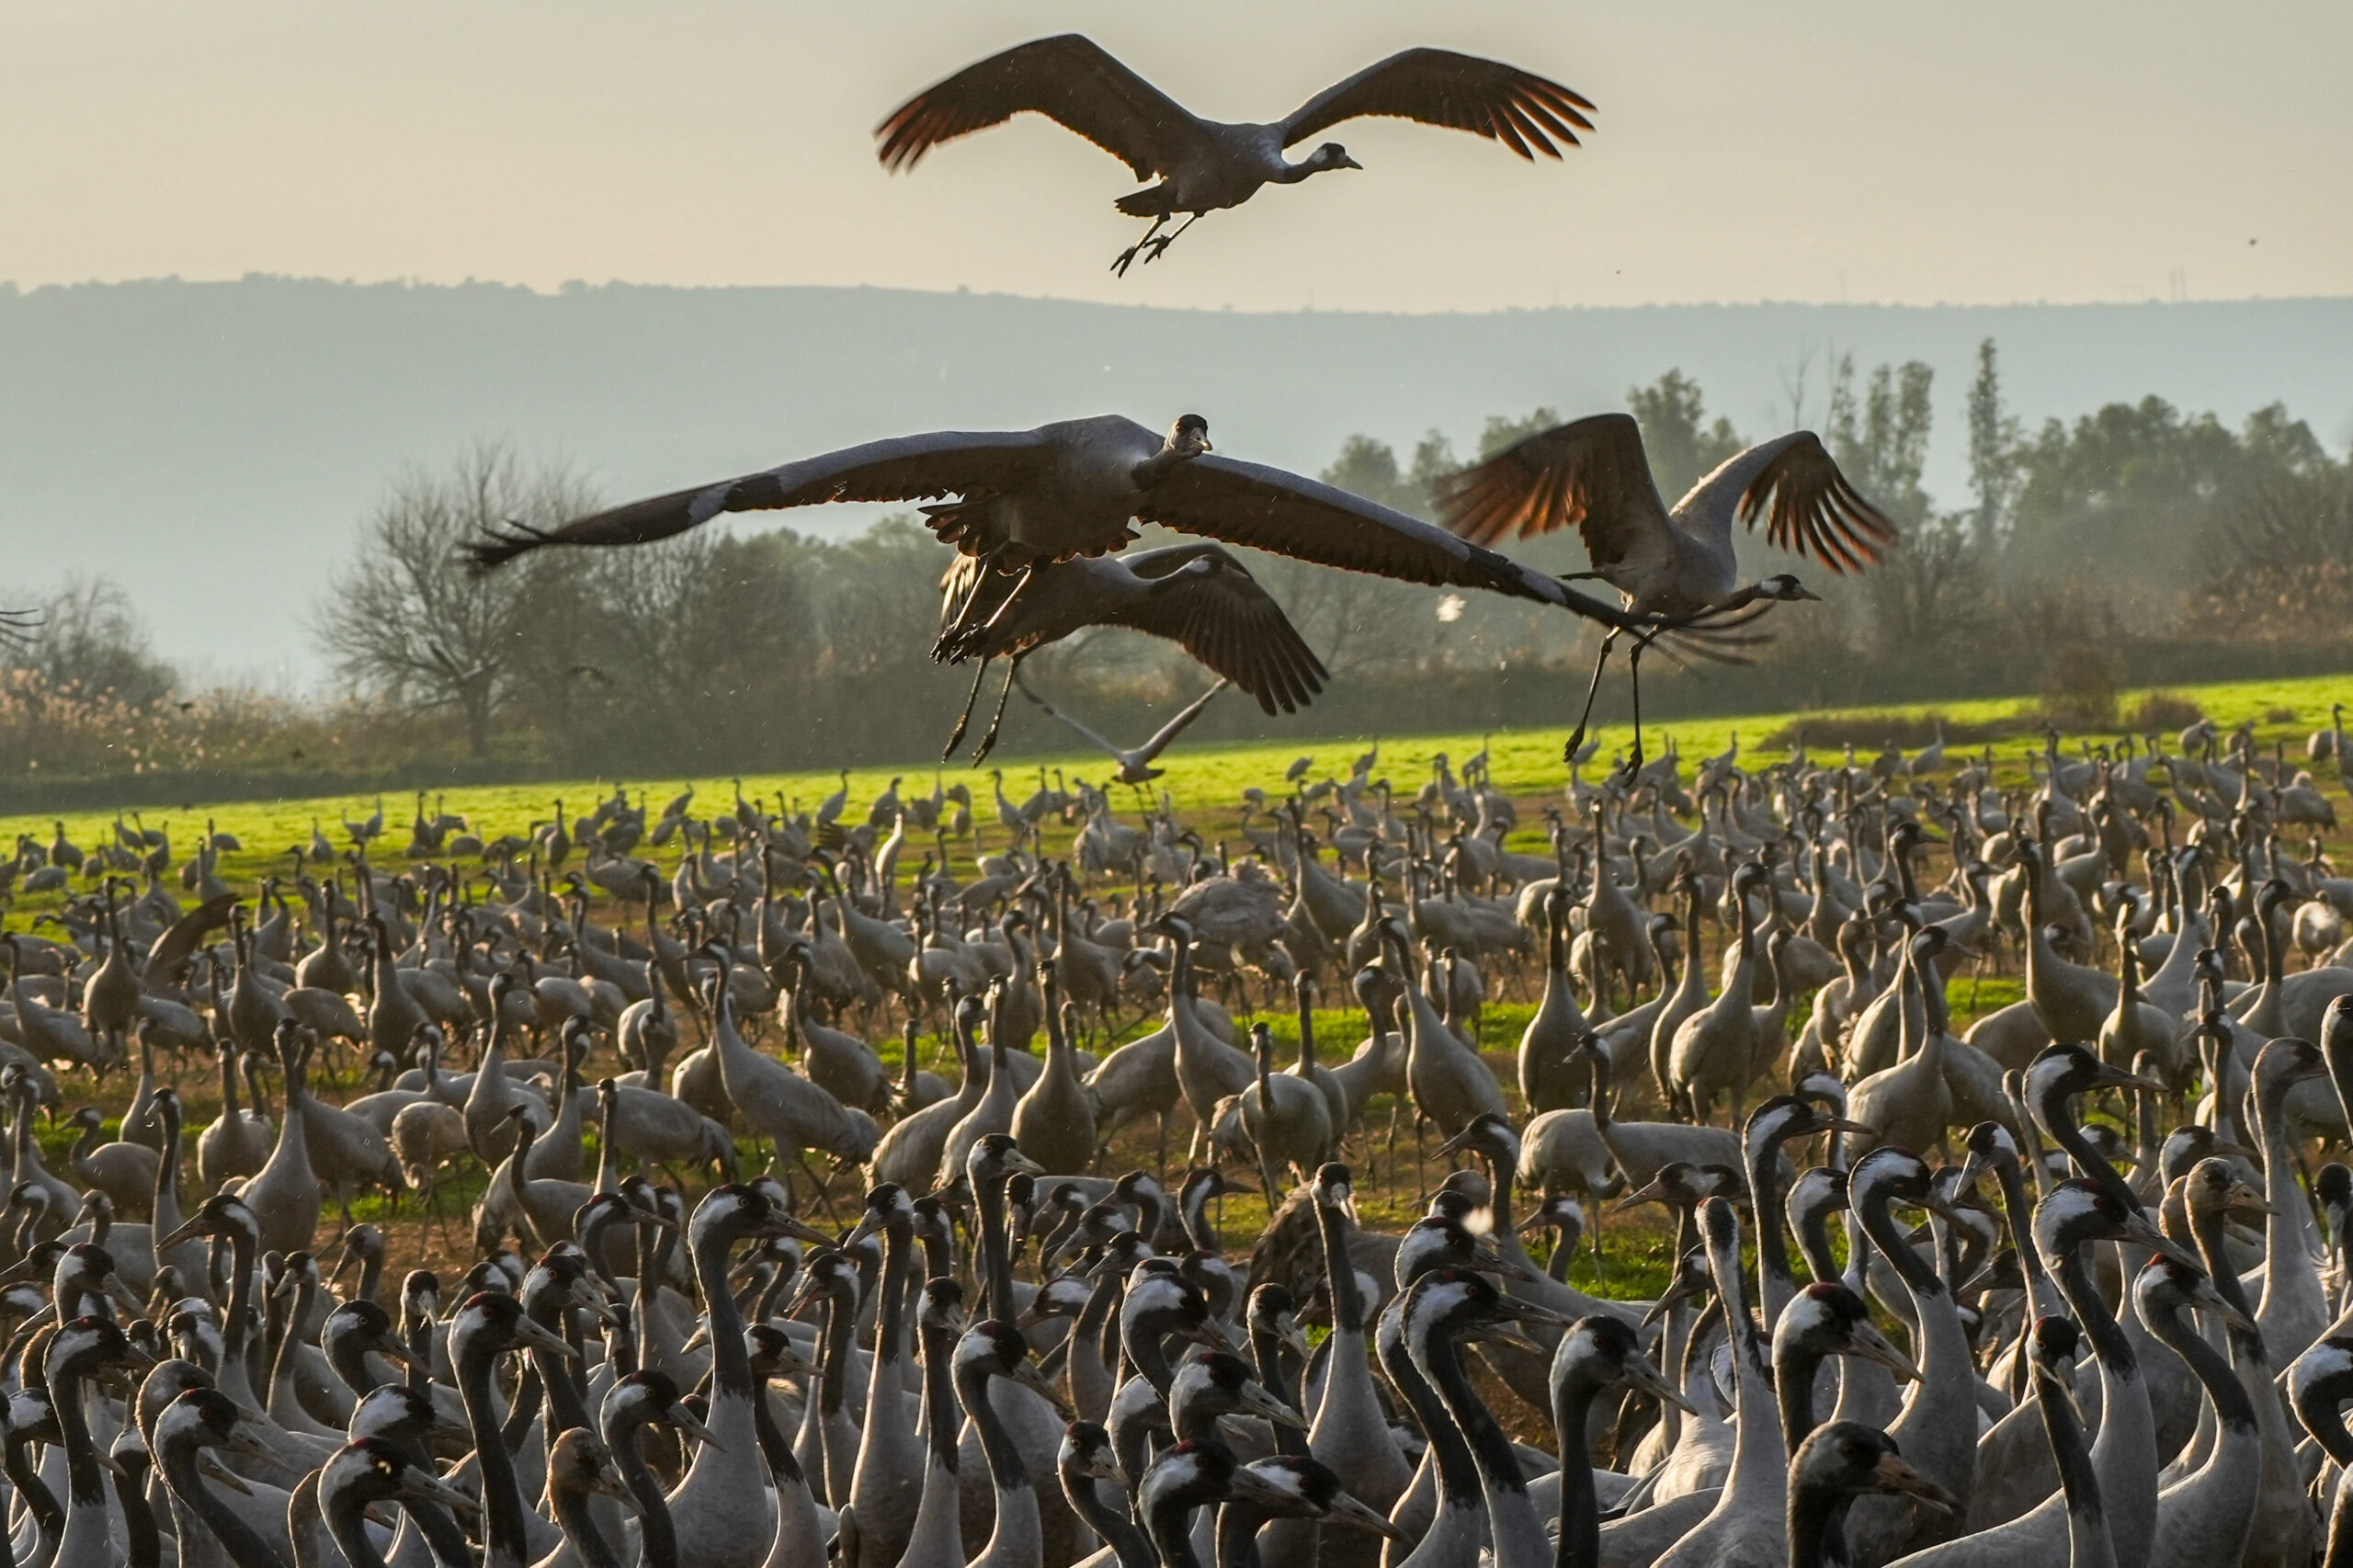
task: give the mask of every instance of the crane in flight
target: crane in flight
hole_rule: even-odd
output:
[[[891,172],[911,171],[934,146],[1032,111],[1047,117],[1122,160],[1137,179],[1158,181],[1115,202],[1124,214],[1151,219],[1146,233],[1116,258],[1111,268],[1122,276],[1138,258],[1154,261],[1204,212],[1238,207],[1268,185],[1294,185],[1322,172],[1363,168],[1338,142],[1325,142],[1294,164],[1285,151],[1347,119],[1388,116],[1470,132],[1501,144],[1532,164],[1538,153],[1555,160],[1592,127],[1590,101],[1554,81],[1502,62],[1437,48],[1410,48],[1378,62],[1310,98],[1282,119],[1263,123],[1224,123],[1197,117],[1082,34],[1066,34],[1025,42],[966,67],[906,100],[877,126],[878,157]],[[1185,222],[1169,233],[1161,233],[1180,213]]]
[[[1232,682],[1222,677],[1176,714],[1137,748],[1122,749],[1080,722],[1059,710],[1032,690],[1016,670],[1012,679],[1027,699],[1050,717],[1055,719],[1120,766],[1114,781],[1134,787],[1161,777],[1166,770],[1152,765]]]

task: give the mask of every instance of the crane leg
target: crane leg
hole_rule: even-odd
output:
[[[1632,713],[1633,739],[1621,776],[1623,781],[1631,784],[1639,773],[1643,762],[1643,752],[1642,744],[1639,687],[1639,660],[1652,640],[1644,637],[1631,650],[1629,659]]]
[[[1385,1157],[1390,1185],[1393,1187],[1396,1182],[1395,1165],[1399,1121],[1403,1100],[1392,1098],[1392,1115],[1389,1120],[1385,1148]]]
[[[966,732],[986,673],[989,658],[983,655],[979,663],[974,680],[962,712],[942,751],[943,762],[952,756]]]
[[[1146,265],[1157,259],[1185,232],[1197,222],[1200,214],[1197,211],[1188,217],[1185,222],[1172,233],[1149,242],[1149,253],[1141,258]]]
[[[992,722],[974,749],[971,765],[977,767],[987,758],[995,744],[1021,656],[1017,654],[1009,659],[1006,676]],[[1025,824],[1033,837],[1036,831],[1036,824]],[[1020,842],[1021,833],[1017,829],[1016,843]]]
[[[1607,663],[1620,631],[1613,627],[1603,639],[1589,686],[1587,695],[1578,722],[1564,747],[1563,763],[1572,762],[1586,739],[1591,713]]]
[[[1141,239],[1116,257],[1111,268],[1117,275],[1123,276],[1143,248],[1152,242],[1158,232],[1168,222],[1169,214],[1156,216]]]

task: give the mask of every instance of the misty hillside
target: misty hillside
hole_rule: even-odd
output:
[[[1689,306],[1438,315],[1213,312],[860,289],[574,288],[551,296],[503,286],[413,287],[255,278],[220,285],[165,281],[0,292],[0,597],[79,571],[118,575],[153,621],[158,653],[210,671],[313,677],[317,655],[299,622],[391,473],[407,462],[440,466],[469,439],[500,437],[525,455],[564,454],[616,496],[706,480],[860,439],[931,426],[1002,427],[1115,409],[1156,426],[1188,408],[1206,414],[1222,451],[1313,472],[1356,431],[1406,444],[1435,426],[1468,445],[1487,415],[1549,404],[1571,414],[1620,405],[1627,388],[1679,366],[1740,428],[1757,435],[1822,413],[1826,360],[1849,352],[1860,366],[1915,358],[1936,367],[1937,434],[1926,486],[1943,504],[1961,504],[1964,469],[1960,404],[1978,340],[1998,339],[2010,405],[2029,425],[2151,392],[2231,421],[2279,400],[2338,452],[2353,436],[2353,299],[2054,307]]]

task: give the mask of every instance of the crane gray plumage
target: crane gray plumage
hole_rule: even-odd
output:
[[[1008,432],[932,432],[869,442],[757,472],[627,504],[548,529],[509,521],[465,547],[472,570],[486,571],[533,550],[552,546],[624,546],[672,538],[724,514],[843,502],[923,501],[927,527],[963,553],[1015,569],[1120,550],[1135,537],[1131,523],[1145,522],[1319,564],[1428,585],[1476,588],[1543,602],[1631,631],[1653,624],[1438,528],[1315,480],[1212,453],[1202,416],[1185,414],[1161,437],[1122,415],[1103,415]]]
[[[1170,218],[1238,207],[1267,184],[1293,184],[1328,169],[1361,168],[1337,142],[1325,142],[1295,165],[1284,151],[1347,119],[1370,116],[1401,118],[1471,132],[1499,142],[1531,163],[1538,153],[1554,159],[1592,128],[1590,101],[1553,81],[1497,62],[1434,48],[1409,49],[1382,60],[1310,98],[1283,119],[1266,123],[1221,123],[1196,117],[1083,35],[1066,34],[1020,44],[961,70],[901,104],[876,129],[881,164],[895,173],[913,169],[934,146],[1030,112],[1044,115],[1122,160],[1138,178],[1159,182],[1116,201],[1120,212],[1153,219],[1152,228],[1113,263],[1121,274],[1148,246],[1154,260],[1183,230],[1156,238]]]
[[[1575,527],[1597,576],[1620,591],[1630,607],[1680,619],[1720,608],[1741,589],[1732,532],[1736,518],[1753,530],[1762,517],[1772,546],[1809,556],[1836,574],[1860,570],[1879,560],[1896,537],[1893,526],[1850,485],[1815,434],[1798,430],[1747,448],[1702,478],[1669,510],[1655,486],[1634,417],[1614,412],[1581,419],[1533,435],[1442,483],[1438,503],[1449,528],[1483,545]]]
[[[1437,496],[1441,519],[1451,531],[1482,545],[1576,527],[1593,568],[1575,576],[1598,578],[1620,590],[1628,609],[1665,619],[1670,647],[1730,663],[1745,662],[1736,649],[1758,639],[1743,629],[1774,603],[1818,597],[1786,573],[1742,587],[1732,532],[1735,517],[1752,528],[1764,517],[1769,544],[1810,556],[1836,574],[1859,570],[1878,560],[1897,537],[1893,525],[1847,482],[1817,435],[1795,431],[1738,452],[1695,483],[1670,512],[1658,493],[1634,417],[1611,412],[1539,432],[1441,483]],[[1642,756],[1637,662],[1634,735],[1626,776],[1639,771]],[[1583,741],[1593,701],[1589,691],[1586,710],[1564,751],[1573,756]],[[1593,676],[1596,691],[1612,646],[1606,638]],[[1661,634],[1655,632],[1636,642],[1633,660]]]
[[[960,555],[941,579],[943,617],[933,656],[949,663],[1008,655],[1017,658],[1092,625],[1120,626],[1175,642],[1192,658],[1246,690],[1268,714],[1306,705],[1330,676],[1277,604],[1235,556],[1213,541],[1199,540],[1109,558],[1084,557],[1018,573],[1000,570],[972,555]]]
[[[1029,653],[1092,625],[1119,626],[1174,641],[1191,657],[1249,693],[1267,713],[1296,711],[1320,692],[1329,674],[1274,600],[1233,555],[1214,542],[1200,540],[1112,558],[1086,556],[1009,572],[976,556],[959,554],[942,578],[941,626],[932,656],[947,664],[980,659],[965,712],[947,747],[954,751],[992,658],[1006,656],[1013,661],[997,714],[973,755],[977,764],[992,748],[1013,676]]]
[[[1135,786],[1163,776],[1166,769],[1152,766],[1231,682],[1222,677],[1199,697],[1182,708],[1139,746],[1123,750],[1075,719],[1052,706],[1017,677],[1016,682],[1023,695],[1049,717],[1055,719],[1106,755],[1119,766],[1113,781]]]

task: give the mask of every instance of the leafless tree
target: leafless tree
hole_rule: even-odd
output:
[[[60,692],[73,689],[89,697],[110,696],[132,706],[143,706],[169,696],[177,682],[177,671],[153,653],[145,624],[121,585],[108,577],[73,577],[40,602],[37,609],[12,618],[9,626],[21,626],[23,633],[0,636],[0,667],[11,665],[34,671],[47,688]]]
[[[443,471],[411,470],[394,480],[385,499],[362,528],[357,551],[313,609],[313,626],[337,676],[353,692],[416,708],[454,707],[462,716],[470,747],[477,756],[488,750],[494,717],[517,688],[510,673],[519,641],[529,635],[533,600],[547,601],[585,570],[572,552],[550,551],[529,571],[471,578],[455,556],[459,543],[495,524],[517,522],[548,528],[593,508],[596,496],[576,474],[558,463],[527,469],[503,443],[472,445]]]

